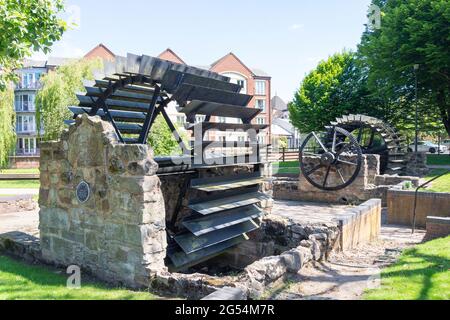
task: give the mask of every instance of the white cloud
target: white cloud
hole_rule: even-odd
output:
[[[300,30],[304,28],[304,25],[302,24],[294,24],[290,26],[289,29],[290,30]]]

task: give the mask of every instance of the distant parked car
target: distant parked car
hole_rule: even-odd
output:
[[[442,144],[440,146],[429,141],[419,141],[418,144],[418,152],[428,152],[433,154],[438,152],[439,149],[440,153],[445,153],[448,149],[448,147]],[[415,145],[414,143],[408,146],[408,151],[412,153],[415,149]]]
[[[447,139],[443,140],[442,144],[446,146],[448,150],[449,148],[450,150],[450,139]]]

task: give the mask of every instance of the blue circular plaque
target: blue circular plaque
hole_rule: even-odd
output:
[[[90,197],[90,193],[91,193],[90,187],[88,183],[84,181],[83,181],[79,183],[76,189],[76,194],[77,198],[80,203],[84,203],[88,201]]]

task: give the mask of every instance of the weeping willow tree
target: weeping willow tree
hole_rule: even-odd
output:
[[[72,114],[67,107],[71,105],[79,105],[75,94],[85,91],[83,84],[83,80],[94,80],[94,71],[102,69],[102,62],[99,58],[95,60],[79,60],[69,64],[60,67],[56,70],[48,73],[41,78],[42,89],[38,91],[35,102],[36,104],[36,121],[39,134],[43,128],[44,133],[41,138],[46,141],[58,139],[61,133],[65,129],[64,120],[68,120],[72,118]]]
[[[14,93],[12,88],[8,87],[7,86],[4,90],[0,90],[0,168],[5,168],[8,164],[9,156],[11,151],[15,145],[16,138],[14,130],[15,117],[14,108]]]

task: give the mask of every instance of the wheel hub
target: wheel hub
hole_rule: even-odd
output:
[[[330,166],[335,160],[336,159],[333,153],[329,152],[325,152],[321,157],[321,164],[325,166]]]

